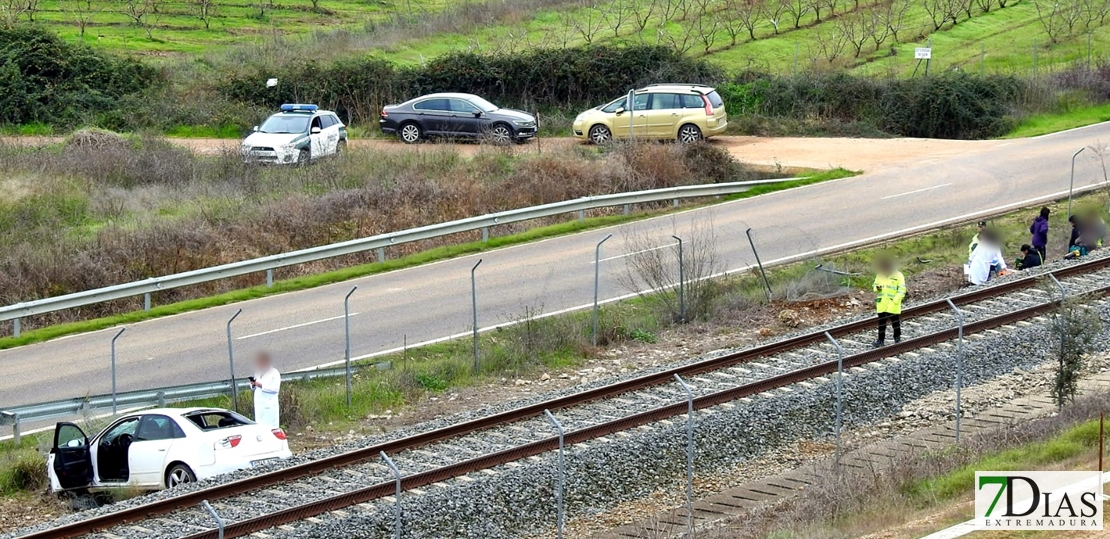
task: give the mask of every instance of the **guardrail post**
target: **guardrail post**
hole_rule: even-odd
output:
[[[674,374],[674,378],[682,387],[687,395],[688,407],[687,430],[687,448],[686,471],[687,478],[686,491],[687,519],[687,538],[693,539],[693,515],[692,511],[693,487],[694,433],[694,397],[691,389],[678,374]]]
[[[226,330],[228,350],[230,378],[230,382],[233,404],[233,410],[239,412],[237,383],[235,377],[235,369],[233,347],[233,341],[231,327],[234,320],[242,313],[241,307],[228,321],[226,325]]]
[[[13,337],[18,338],[21,332],[21,322],[20,318],[13,318]]]
[[[21,433],[19,419],[19,414],[14,412],[4,411],[0,413],[0,425],[1,425],[10,421],[12,423],[13,437],[14,444],[18,447],[21,443]]]
[[[679,282],[680,323],[686,323],[685,288],[684,268],[683,247],[683,239],[675,235],[671,236],[678,241]]]
[[[144,294],[144,311],[150,311],[151,309],[151,295],[149,292]]]
[[[752,229],[748,228],[745,232],[757,263],[766,292],[767,301],[770,302],[772,299],[772,290],[766,275],[751,234]]]
[[[1064,354],[1066,347],[1066,339],[1067,331],[1064,331],[1063,326],[1060,326],[1061,338],[1059,360],[1061,372],[1063,372],[1064,366]],[[1062,284],[1052,273],[1048,273],[1048,275],[1061,291],[1061,301],[1060,305],[1062,309],[1067,299],[1067,295],[1065,287]],[[1058,412],[1062,411],[1063,399],[1060,400],[1062,401],[1058,403]],[[1060,316],[1059,310],[1056,317]]]
[[[474,373],[478,374],[480,366],[479,361],[478,325],[476,291],[476,282],[475,273],[478,266],[483,262],[480,258],[477,263],[472,267],[471,274],[472,296],[472,326],[473,344],[474,366]]]
[[[630,204],[624,204],[623,207],[623,215],[627,216],[628,215],[630,214]]]
[[[578,221],[580,222],[584,222],[585,214],[585,210],[579,210],[578,213]]]
[[[957,363],[956,386],[956,429],[955,440],[957,445],[960,445],[962,409],[961,411],[963,373],[964,361],[964,318],[963,314],[950,299],[946,299],[946,301],[956,315],[958,324],[958,350]]]
[[[161,407],[165,407],[167,403],[166,404],[165,392],[163,391],[158,391],[157,396],[158,405],[161,409]]]
[[[680,199],[677,198],[673,199],[672,204],[673,207],[676,208],[679,206],[679,200]]]
[[[395,539],[401,539],[402,535],[402,507],[401,503],[402,483],[402,477],[398,468],[392,459],[383,451],[379,452],[381,457],[392,471],[395,478],[396,489],[395,496],[396,507],[395,520]]]
[[[558,433],[558,447],[556,493],[557,515],[557,538],[562,539],[564,528],[564,501],[565,475],[564,446],[565,432],[562,425],[553,415],[549,410],[545,409],[544,413],[549,422],[555,427]]]
[[[203,508],[213,517],[217,524],[218,535],[218,539],[224,539],[225,529],[225,522],[212,507],[207,500],[203,500],[202,503]]]
[[[266,272],[266,285],[268,288],[273,286],[273,269],[267,269]]]
[[[482,236],[482,242],[484,243],[489,241],[489,227],[483,227],[481,228]]]
[[[384,263],[386,260],[386,256],[384,247],[379,247],[376,251],[378,264],[379,263]]]
[[[597,347],[598,321],[599,283],[600,251],[602,244],[612,237],[612,234],[608,234],[595,246],[595,275],[592,318],[592,345]]]
[[[117,412],[117,387],[116,364],[116,360],[117,356],[116,351],[116,340],[125,332],[126,328],[120,328],[120,329],[111,340],[111,375],[112,397],[112,412],[114,416]]]
[[[346,389],[346,397],[347,407],[350,408],[352,404],[351,360],[350,326],[349,323],[350,314],[349,307],[349,300],[351,296],[359,287],[354,286],[344,298],[344,318],[345,340],[345,367]]]
[[[843,366],[844,352],[840,344],[827,332],[824,334],[837,350],[838,356],[837,370],[836,393],[835,430],[836,445],[835,452],[834,468],[838,474],[841,454],[841,436],[842,414],[843,374]]]

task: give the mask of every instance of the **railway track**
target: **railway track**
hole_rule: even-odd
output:
[[[113,537],[184,537],[188,539],[217,539],[209,517],[197,508],[203,499],[217,503],[222,517],[229,522],[224,537],[239,537],[338,511],[391,496],[395,489],[390,470],[377,461],[381,452],[389,454],[405,474],[401,484],[405,490],[417,489],[555,450],[559,441],[541,415],[548,408],[569,428],[566,444],[580,444],[686,413],[686,394],[672,382],[676,373],[694,386],[696,408],[703,409],[837,372],[836,352],[827,343],[822,329],[764,345],[650,373],[630,379],[371,446],[365,448],[158,500],[150,503],[30,533],[26,538],[53,539],[76,537],[108,529]],[[874,320],[864,319],[826,329],[846,348],[845,369],[956,338],[955,317],[943,299],[904,310],[905,341],[877,350],[869,349]],[[950,298],[964,311],[966,333],[980,332],[1050,312],[1057,296],[1037,286],[1039,276],[1030,276],[975,290]],[[1066,285],[1070,295],[1110,293],[1110,257],[1075,263],[1050,272]]]

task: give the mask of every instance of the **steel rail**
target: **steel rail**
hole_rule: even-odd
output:
[[[394,494],[395,483],[391,481],[230,524],[225,528],[224,537],[240,537]],[[552,451],[558,447],[558,437],[551,437],[542,440],[431,470],[402,477],[402,488],[406,490],[417,488]],[[715,406],[837,372],[838,360],[826,362],[695,398],[693,407],[700,409]],[[567,445],[585,442],[687,413],[688,402],[681,401],[672,404],[568,433],[564,440]],[[844,368],[857,367],[902,353],[955,339],[959,328],[954,327],[884,347],[845,357]],[[964,328],[965,334],[977,333],[1050,312],[1059,301],[1045,303],[967,324]],[[209,530],[186,536],[182,539],[217,539],[217,530]],[[1110,292],[1109,285],[1092,292],[1100,294]]]
[[[674,374],[689,376],[720,369],[824,341],[825,330],[837,337],[873,328],[874,320],[864,319],[832,328],[815,331],[715,358],[676,367],[430,431],[176,496],[23,536],[27,539],[65,539],[91,533],[114,526],[198,505],[203,500],[221,499],[307,476],[377,458],[381,452],[392,453],[424,446],[459,436],[536,416],[546,409],[562,409],[649,387],[670,383]],[[830,363],[835,372],[835,362],[817,365],[722,392],[700,397],[695,401],[696,407],[703,408],[738,398],[827,373]],[[467,463],[491,463],[486,468],[523,457],[513,457],[530,448],[541,453],[554,447],[555,437],[514,449],[488,455],[441,469],[406,476],[402,483],[408,488],[428,484],[421,482],[423,477],[451,478],[450,472]],[[845,358],[845,366],[857,365],[952,338],[957,330],[951,329]],[[569,433],[567,443],[582,442],[592,432],[613,433],[619,426],[644,419],[649,423],[669,416],[672,409],[684,413],[686,402]],[[986,288],[981,288],[950,298],[956,305],[965,305],[1033,286],[1047,274],[1037,274]],[[997,326],[1032,316],[1052,308],[1053,302],[966,325],[965,332],[989,329],[983,325],[1002,320]],[[1099,270],[1110,266],[1110,257],[1063,267],[1049,273],[1059,278]],[[904,309],[903,317],[915,317],[949,309],[944,299]],[[340,501],[370,495],[382,484],[334,497]],[[251,520],[229,525],[229,529],[239,529]],[[289,509],[266,516],[292,514]],[[384,495],[392,494],[392,482]]]

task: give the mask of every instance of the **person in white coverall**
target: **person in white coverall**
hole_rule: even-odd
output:
[[[281,380],[279,371],[273,367],[272,357],[267,352],[260,352],[255,358],[255,371],[251,381],[251,385],[254,395],[254,418],[256,423],[279,429],[279,392]]]

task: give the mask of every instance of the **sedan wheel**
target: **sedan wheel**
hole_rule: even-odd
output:
[[[494,144],[501,145],[507,145],[512,141],[513,137],[511,129],[507,126],[503,124],[498,124],[493,126],[490,132],[491,138]]]
[[[418,142],[421,137],[421,131],[418,125],[410,123],[402,126],[400,132],[400,138],[405,142],[410,144]]]
[[[169,469],[166,474],[166,487],[171,489],[184,484],[191,483],[196,481],[196,477],[192,470],[187,465],[181,464],[176,464]]]
[[[597,145],[602,145],[610,143],[612,140],[612,135],[610,130],[606,127],[602,125],[594,125],[589,131],[589,138],[591,142]]]
[[[686,124],[679,129],[678,136],[678,141],[685,144],[692,143],[700,141],[702,137],[700,129],[696,126],[691,124]]]

